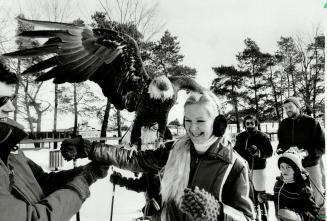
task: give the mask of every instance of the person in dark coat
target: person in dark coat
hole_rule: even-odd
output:
[[[83,203],[90,194],[88,187],[98,179],[106,176],[108,169],[107,165],[92,162],[87,165],[70,170],[61,171],[56,173],[50,173],[44,172],[40,166],[25,156],[22,150],[16,146],[28,134],[23,130],[23,126],[8,117],[15,109],[13,102],[15,95],[15,88],[18,83],[18,79],[16,75],[12,73],[0,62],[0,220],[3,221],[68,221],[74,216]]]
[[[266,191],[265,185],[266,185],[266,159],[272,156],[273,149],[268,136],[264,133],[258,130],[259,123],[255,116],[249,115],[245,116],[242,124],[246,130],[240,133],[236,137],[236,142],[234,148],[248,163],[250,168],[250,181],[252,182],[254,190],[254,194],[253,198],[256,207],[261,210],[261,220],[266,221],[268,217],[268,203],[264,204],[260,203],[256,200],[258,193],[265,193]]]
[[[291,149],[280,155],[278,162],[278,166],[281,172],[280,176],[276,178],[277,180],[274,186],[274,195],[266,194],[259,194],[259,201],[270,200],[274,200],[276,216],[278,220],[285,221],[320,221],[319,212],[319,208],[315,202],[315,201],[308,174],[302,166],[301,159],[301,154],[295,149]]]
[[[301,112],[301,103],[297,97],[288,97],[283,103],[283,107],[287,115],[287,118],[283,119],[279,125],[278,134],[279,143],[277,149],[277,153],[283,153],[292,147],[303,151],[306,156],[302,161],[303,166],[309,173],[316,201],[321,208],[320,215],[326,215],[325,212],[322,179],[322,172],[320,166],[320,161],[325,151],[325,134],[319,122],[313,118],[302,113]]]

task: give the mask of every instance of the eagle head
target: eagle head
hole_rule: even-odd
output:
[[[148,92],[150,96],[150,98],[157,99],[166,100],[172,98],[174,94],[174,92],[172,84],[168,78],[164,75],[162,75],[154,78],[151,82],[148,89]]]

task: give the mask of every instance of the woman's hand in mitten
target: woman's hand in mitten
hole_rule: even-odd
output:
[[[212,195],[203,189],[201,190],[197,187],[195,187],[193,192],[192,190],[188,188],[184,190],[184,195],[182,196],[181,209],[181,210],[189,216],[191,220],[196,221],[214,221],[218,220],[218,216],[220,215],[220,206],[219,202],[215,199],[213,195]]]

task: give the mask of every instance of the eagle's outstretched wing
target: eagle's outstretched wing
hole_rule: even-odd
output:
[[[66,82],[81,82],[89,79],[99,84],[102,89],[104,94],[115,107],[119,109],[126,109],[129,111],[135,111],[140,95],[151,80],[146,73],[140,56],[139,49],[134,39],[125,34],[106,29],[95,29],[91,30],[84,26],[63,23],[31,20],[17,18],[22,22],[29,23],[35,26],[42,26],[48,28],[47,30],[23,31],[19,36],[34,38],[49,38],[42,46],[29,49],[21,50],[15,52],[4,54],[4,56],[11,57],[28,57],[55,54],[55,55],[28,68],[24,73],[30,73],[39,72],[51,68],[46,72],[41,74],[36,80],[41,81],[52,79],[54,83],[58,84]]]

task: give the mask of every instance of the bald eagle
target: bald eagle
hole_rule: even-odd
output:
[[[24,19],[17,18],[22,22],[31,24],[35,26],[41,26],[46,28],[43,30],[25,31],[19,34],[20,37],[39,38],[47,38],[47,40],[42,46],[8,53],[3,55],[9,57],[28,57],[55,54],[55,55],[26,69],[23,74],[36,73],[47,69],[49,71],[43,73],[35,79],[38,81],[45,81],[53,78],[53,83],[58,84],[67,82],[76,83],[91,80],[98,84],[107,98],[117,109],[121,110],[125,109],[131,112],[135,111],[135,117],[130,140],[131,144],[138,145],[141,134],[141,126],[151,126],[158,122],[158,127],[159,137],[163,139],[166,128],[168,113],[177,100],[177,92],[182,89],[193,90],[201,93],[204,89],[191,78],[185,77],[168,77],[164,75],[156,76],[152,78],[147,74],[143,64],[138,46],[135,40],[126,34],[107,29],[89,29],[85,26],[80,26],[72,24]]]

